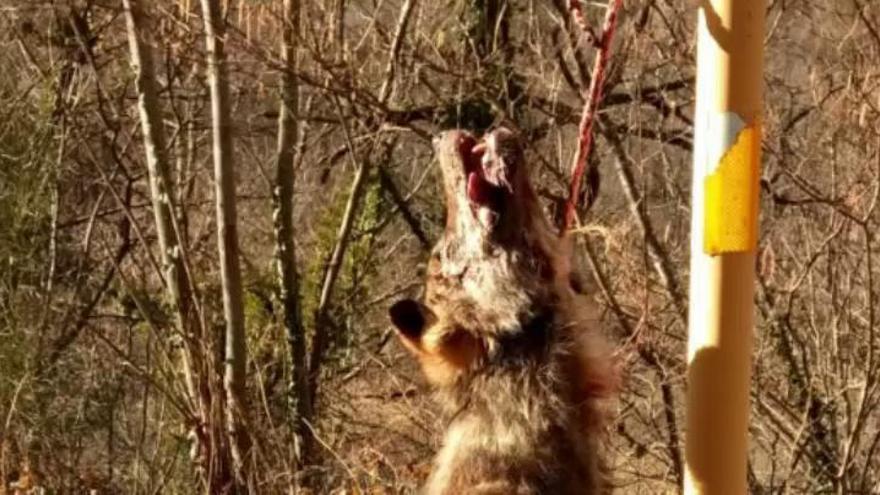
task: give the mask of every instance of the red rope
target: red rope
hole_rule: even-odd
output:
[[[588,158],[592,149],[593,135],[592,129],[596,114],[601,102],[603,85],[610,54],[611,43],[615,29],[619,10],[622,5],[622,0],[609,0],[601,36],[598,40],[594,40],[597,50],[590,86],[588,90],[579,128],[579,145],[572,167],[570,188],[569,195],[565,204],[563,223],[559,233],[563,235],[571,228],[577,213],[577,205],[584,174]],[[570,0],[569,8],[576,23],[593,39],[594,35],[587,25],[581,9],[580,0]]]

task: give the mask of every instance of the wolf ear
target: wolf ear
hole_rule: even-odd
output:
[[[392,322],[402,336],[412,340],[419,340],[428,325],[428,321],[433,315],[431,311],[421,303],[411,299],[406,299],[396,302],[389,310],[389,315]]]
[[[466,330],[454,325],[438,321],[438,316],[429,308],[423,304],[410,299],[397,301],[389,310],[389,315],[403,346],[413,354],[419,362],[429,382],[438,385],[444,385],[452,382],[480,356],[482,347],[478,338]]]

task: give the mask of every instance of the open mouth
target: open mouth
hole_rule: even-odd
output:
[[[513,192],[508,177],[510,173],[509,166],[499,154],[496,148],[494,134],[489,134],[480,142],[468,134],[459,134],[457,146],[464,170],[466,194],[473,211],[481,207],[489,209],[497,213],[503,205],[504,199]]]

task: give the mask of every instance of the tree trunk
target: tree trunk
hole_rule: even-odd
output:
[[[326,343],[329,323],[328,312],[330,300],[349,241],[350,234],[368,173],[368,163],[357,159],[350,130],[342,115],[342,109],[337,99],[336,103],[351,162],[356,166],[356,172],[332,254],[326,267],[314,319],[315,326],[309,363],[308,388],[309,394],[313,399],[317,394],[317,386]],[[399,48],[399,33],[392,46],[392,55],[389,60],[385,81],[380,90],[380,102],[386,102],[391,92],[393,75],[394,56]],[[344,42],[344,18],[345,4],[344,0],[337,0],[337,10],[335,16],[337,49],[342,53]],[[409,0],[403,12],[410,12],[413,2]],[[404,13],[403,18],[408,19],[408,13]]]
[[[245,386],[247,353],[245,337],[241,275],[239,256],[235,188],[235,167],[233,158],[228,79],[224,48],[224,20],[218,0],[201,0],[206,38],[208,77],[211,97],[213,152],[218,240],[225,324],[224,388],[226,395],[226,421],[237,491],[243,492],[247,482],[246,467],[245,463],[250,444],[246,428],[246,391]]]
[[[294,437],[294,464],[298,467],[305,453],[310,450],[310,434],[303,421],[311,419],[312,411],[307,376],[305,339],[300,304],[300,297],[296,266],[293,225],[294,168],[299,127],[298,117],[299,89],[294,74],[296,70],[296,48],[299,29],[300,9],[299,0],[284,0],[281,55],[285,65],[280,75],[280,108],[279,113],[275,185],[273,190],[275,239],[276,245],[275,260],[278,272],[278,290],[282,308],[282,317],[289,348],[291,363],[291,378],[288,391],[290,404],[291,423]]]
[[[369,151],[365,159],[358,160],[351,132],[342,114],[341,105],[337,102],[337,107],[339,111],[340,123],[349,152],[349,156],[357,171],[353,180],[349,197],[339,229],[335,245],[325,272],[314,320],[315,328],[309,362],[309,394],[315,404],[317,391],[321,367],[326,344],[328,327],[331,323],[328,314],[331,296],[340,271],[363,190],[369,171]],[[393,92],[395,69],[405,33],[417,0],[407,0],[402,7],[396,26],[378,99],[382,106],[388,102]]]
[[[206,431],[213,426],[210,420],[211,399],[208,369],[204,355],[198,321],[194,311],[190,282],[184,262],[181,238],[175,228],[175,196],[168,160],[165,132],[158,95],[153,53],[155,44],[149,28],[144,26],[144,14],[138,0],[123,0],[131,60],[135,74],[139,116],[142,129],[151,196],[159,246],[163,281],[171,304],[176,313],[177,324],[185,343],[182,359],[182,367],[193,415],[196,419],[192,438],[196,443],[194,451],[200,453],[198,461],[208,475],[206,481],[209,491],[214,491],[223,480],[215,482],[209,473],[218,471],[206,468],[217,465],[217,460],[211,458],[221,453],[211,440],[217,436]]]
[[[330,324],[330,319],[328,313],[330,301],[342,264],[349,242],[352,229],[368,173],[368,166],[366,162],[359,161],[354,156],[354,146],[352,141],[348,136],[347,126],[343,125],[346,129],[347,141],[349,145],[349,153],[358,168],[352,183],[351,189],[332,254],[326,268],[314,320],[315,329],[312,341],[312,347],[309,362],[308,388],[310,397],[315,398],[317,394],[318,383]]]

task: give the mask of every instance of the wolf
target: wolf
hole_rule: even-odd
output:
[[[442,174],[446,208],[446,229],[429,257],[424,300],[404,299],[390,307],[390,318],[404,347],[416,357],[429,383],[436,388],[438,401],[450,418],[441,449],[423,489],[426,495],[563,494],[607,494],[600,453],[605,401],[615,389],[615,369],[608,344],[599,335],[580,281],[584,279],[573,269],[570,240],[554,232],[529,180],[521,137],[507,128],[497,128],[478,141],[472,134],[459,130],[447,131],[434,139],[435,152]]]

